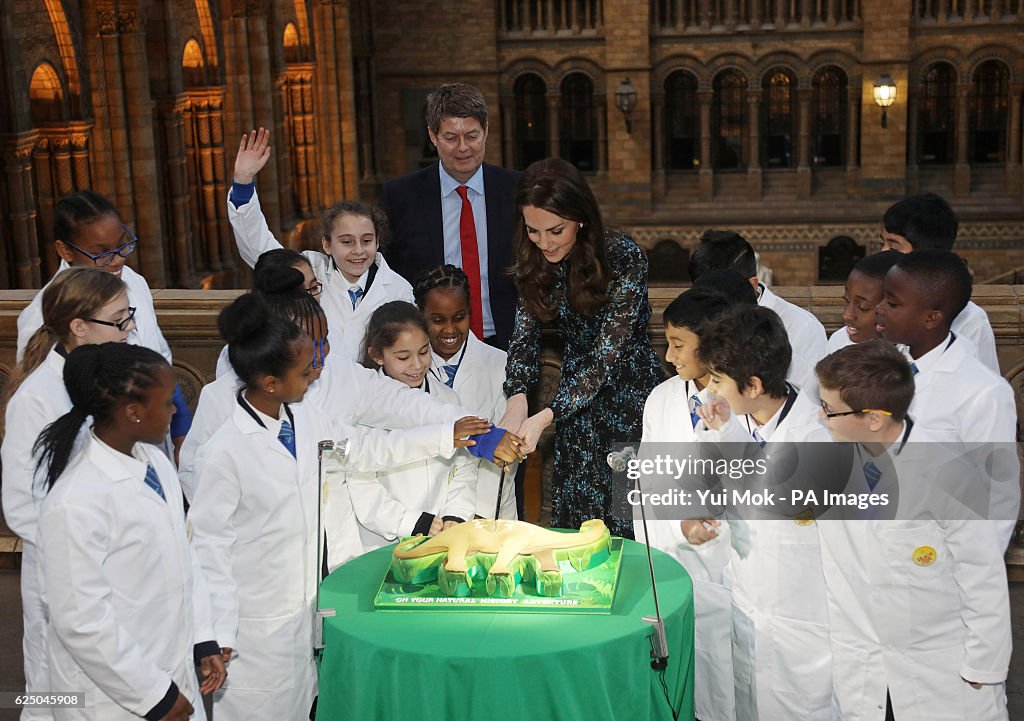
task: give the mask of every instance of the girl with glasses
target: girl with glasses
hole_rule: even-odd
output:
[[[158,324],[151,291],[146,279],[127,264],[127,258],[136,250],[138,239],[124,223],[117,209],[107,198],[89,189],[66,195],[59,200],[54,209],[54,247],[61,260],[56,277],[71,267],[98,268],[119,278],[127,288],[129,306],[136,309],[135,326],[129,330],[128,342],[147,347],[161,354],[170,363],[172,359],[171,350]],[[42,324],[42,293],[39,293],[18,317],[17,358],[21,360],[30,337]],[[171,427],[171,437],[177,449],[180,445],[192,421],[184,396],[178,387],[175,396],[176,412]]]
[[[26,691],[44,692],[50,689],[47,647],[47,604],[41,581],[37,535],[39,508],[46,493],[32,448],[44,428],[71,409],[71,401],[62,379],[66,355],[79,346],[127,340],[132,324],[132,314],[125,285],[116,275],[89,268],[73,268],[59,275],[41,294],[42,324],[29,339],[23,356],[12,377],[8,390],[4,425],[6,431],[1,448],[3,510],[7,524],[23,541],[21,584],[24,634],[23,643]],[[54,717],[47,709],[26,709],[22,721]]]

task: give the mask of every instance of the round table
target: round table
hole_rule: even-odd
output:
[[[320,607],[334,609],[337,616],[325,619],[323,656],[320,665],[317,721],[348,719],[384,721],[453,721],[485,718],[489,721],[555,719],[598,721],[605,719],[673,719],[671,706],[679,710],[678,718],[693,720],[693,601],[691,580],[680,564],[661,552],[653,550],[661,611],[665,620],[670,657],[664,678],[650,667],[650,627],[640,619],[655,612],[644,545],[625,540],[613,613],[588,615],[478,611],[376,611],[373,604],[391,559],[391,545],[347,562],[323,581]]]

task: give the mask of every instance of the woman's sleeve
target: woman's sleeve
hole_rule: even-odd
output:
[[[648,264],[646,256],[631,240],[623,238],[617,241],[613,240],[609,252],[612,277],[608,289],[609,301],[600,311],[601,325],[594,347],[574,364],[572,373],[561,375],[558,392],[550,404],[555,420],[578,412],[590,404],[607,380],[609,370],[622,362],[633,336],[632,328],[648,310]]]
[[[539,377],[539,362],[542,328],[538,320],[529,314],[521,299],[517,305],[515,325],[509,347],[506,365],[506,378],[503,388],[506,398],[521,393],[526,393],[536,384]]]

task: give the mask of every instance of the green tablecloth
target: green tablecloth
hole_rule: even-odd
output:
[[[545,720],[597,721],[612,719],[669,721],[673,716],[657,673],[650,668],[650,627],[641,622],[642,616],[655,613],[644,545],[625,541],[617,593],[611,615],[544,614],[479,611],[375,611],[373,602],[390,561],[391,546],[361,556],[340,567],[322,583],[321,608],[334,608],[337,616],[326,619],[320,673],[317,721],[378,721]],[[678,719],[693,720],[693,605],[691,581],[683,568],[667,555],[653,551],[661,608],[665,621],[671,658],[664,678],[671,704],[680,711]]]

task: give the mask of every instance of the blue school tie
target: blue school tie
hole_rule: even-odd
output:
[[[444,384],[450,388],[453,388],[454,380],[456,376],[459,366],[460,365],[443,365],[443,369],[447,375],[447,379]]]
[[[910,365],[912,371],[912,375],[916,375],[915,376],[919,373],[919,369],[916,364],[912,362]]]
[[[278,435],[278,439],[295,459],[296,455],[295,434],[291,424],[287,419],[283,419]]]
[[[146,485],[159,495],[161,499],[166,502],[166,498],[156,472],[152,465],[147,464],[147,468],[144,481]]]
[[[702,404],[697,394],[690,396],[690,415],[693,428],[699,423],[700,417],[696,410],[698,408],[702,406]]]
[[[364,294],[364,291],[361,287],[354,285],[347,291],[352,304],[352,308],[354,311]]]
[[[874,490],[881,478],[882,474],[881,470],[873,463],[875,462],[869,460],[863,467],[864,475],[870,490]]]
[[[758,443],[761,448],[764,448],[767,442],[759,432],[757,428],[754,428],[751,432],[753,439]]]

